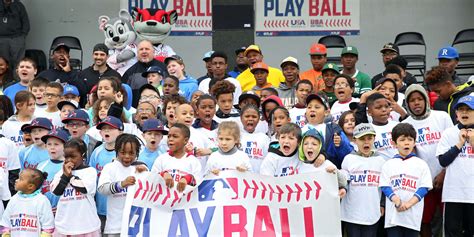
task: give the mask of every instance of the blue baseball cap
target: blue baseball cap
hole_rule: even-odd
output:
[[[215,51],[210,51],[206,52],[203,56],[202,60],[207,62],[211,57],[212,55]]]
[[[61,129],[55,129],[51,131],[46,135],[44,135],[41,139],[45,144],[49,138],[56,138],[64,142],[65,144],[69,139],[69,135],[65,130]]]
[[[68,94],[72,94],[76,96],[80,96],[80,94],[77,87],[73,85],[67,84],[65,86],[64,84],[63,90],[64,88],[63,95],[63,96]]]
[[[143,133],[147,132],[148,131],[156,131],[160,132],[164,135],[167,135],[168,133],[165,128],[163,124],[160,120],[153,118],[145,120],[143,125],[142,128]]]
[[[459,54],[456,48],[450,46],[448,47],[444,47],[439,50],[438,55],[438,59],[457,59],[459,58]]]
[[[113,116],[107,116],[107,117],[97,124],[96,128],[99,130],[101,130],[104,125],[108,125],[120,130],[121,131],[125,130],[124,129],[124,126],[122,121],[119,119]]]
[[[454,109],[457,110],[462,104],[467,105],[472,111],[474,108],[474,96],[472,95],[468,95],[459,99],[457,103],[455,104]]]
[[[84,122],[88,124],[90,123],[90,119],[88,113],[85,111],[81,109],[77,109],[75,110],[70,112],[67,116],[67,117],[62,120],[63,123],[67,123],[69,121],[75,120]]]
[[[152,67],[148,67],[146,71],[142,73],[142,77],[146,78],[147,77],[149,73],[157,73],[162,76],[166,76],[165,75],[162,69],[160,68],[162,67],[156,66],[150,66]]]
[[[48,130],[52,130],[53,126],[50,120],[46,118],[42,117],[38,117],[38,118],[33,119],[31,123],[28,126],[22,127],[22,131],[24,132],[31,133],[31,130],[35,128],[43,128]]]

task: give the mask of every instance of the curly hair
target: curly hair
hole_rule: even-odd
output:
[[[217,82],[210,88],[210,94],[214,96],[217,100],[221,94],[228,94],[232,93],[232,95],[235,91],[235,87],[236,88],[232,83],[226,80],[222,80]]]
[[[428,86],[434,85],[440,83],[449,82],[453,82],[453,80],[451,76],[448,71],[444,68],[439,66],[436,66],[434,67],[426,73],[425,82]]]

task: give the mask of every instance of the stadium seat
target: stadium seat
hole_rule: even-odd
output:
[[[466,29],[457,33],[452,44],[453,47],[458,46],[461,44],[466,45],[466,43],[471,43],[470,46],[470,50],[464,51],[462,51],[457,48],[459,53],[459,61],[458,65],[455,69],[474,69],[474,29]],[[458,71],[458,75],[470,75],[473,73],[459,73]]]
[[[25,51],[25,57],[32,59],[36,63],[37,67],[37,74],[47,69],[48,67],[48,63],[47,58],[43,50],[35,49],[28,49],[26,50]]]
[[[400,55],[406,59],[408,63],[407,70],[418,71],[420,74],[414,74],[415,77],[420,75],[424,80],[424,75],[426,71],[426,45],[422,34],[417,32],[405,32],[397,35],[393,44],[399,46],[422,46],[422,53],[416,54],[403,54],[401,49]]]
[[[81,45],[80,41],[77,37],[71,36],[57,36],[52,42],[50,49],[50,56],[55,48],[53,47],[59,43],[63,43],[67,45],[71,50],[75,50],[79,51],[80,55],[80,58],[71,56],[70,60],[70,64],[72,69],[82,70],[83,54],[82,46]],[[49,60],[50,68],[52,68],[54,64],[51,59]]]
[[[347,46],[345,40],[342,36],[338,35],[329,35],[323,37],[319,39],[318,43],[325,45],[327,49],[333,48],[342,49]],[[339,51],[334,55],[336,56],[329,56],[328,54],[327,61],[329,63],[334,63],[338,65],[339,66],[341,66],[341,62],[340,51]]]

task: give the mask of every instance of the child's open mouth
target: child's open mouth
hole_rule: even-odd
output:
[[[364,145],[363,148],[365,150],[370,150],[370,145]]]
[[[460,117],[462,118],[460,119],[464,120],[468,120],[469,118],[469,116],[464,115]]]
[[[143,115],[139,118],[141,118],[141,120],[144,120],[142,121],[149,119],[149,116],[147,115]]]
[[[110,137],[110,135],[106,134],[104,135],[105,139],[111,138]]]
[[[286,145],[283,145],[283,151],[286,153],[290,153],[291,149],[290,146]]]
[[[156,141],[153,140],[149,142],[152,144],[153,145],[157,144],[156,143]]]
[[[308,157],[313,157],[314,152],[312,151],[307,151]]]

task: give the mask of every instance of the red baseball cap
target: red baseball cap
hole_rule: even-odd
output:
[[[327,49],[325,45],[317,43],[316,43],[312,45],[310,49],[310,55],[326,55],[327,53]]]

